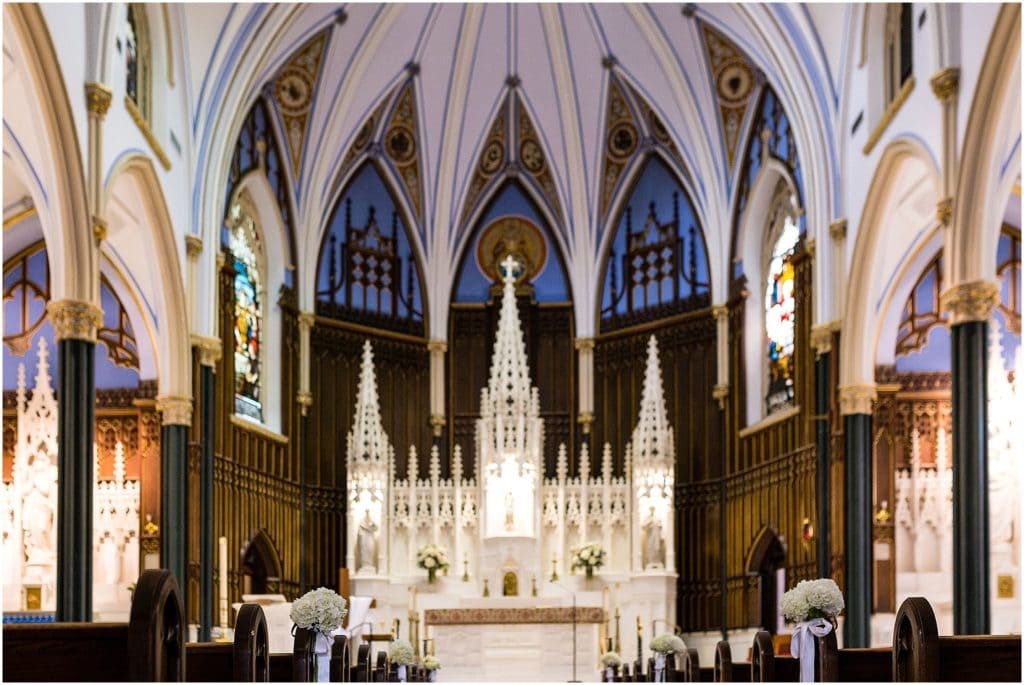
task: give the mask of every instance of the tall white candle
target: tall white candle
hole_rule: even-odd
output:
[[[223,536],[219,538],[219,570],[220,610],[220,625],[226,628],[228,625],[228,589],[227,538]]]

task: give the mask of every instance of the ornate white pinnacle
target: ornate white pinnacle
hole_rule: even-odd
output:
[[[482,398],[481,414],[485,416],[538,416],[539,403],[533,400],[537,390],[531,388],[525,345],[518,314],[515,292],[515,278],[512,273],[517,264],[509,255],[502,264],[504,271],[504,287],[498,328],[492,357],[491,370],[487,392]]]
[[[350,463],[361,462],[373,462],[387,464],[391,448],[388,437],[382,427],[373,356],[370,342],[366,341],[364,345],[355,413],[352,428],[348,436],[348,459]]]
[[[653,335],[649,338],[647,361],[643,384],[639,421],[633,433],[631,443],[632,448],[631,453],[633,460],[638,466],[655,462],[672,465],[675,459],[673,432],[668,420],[663,390],[658,349],[656,339]]]

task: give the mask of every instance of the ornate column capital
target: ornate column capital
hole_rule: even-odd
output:
[[[724,400],[728,397],[730,388],[728,384],[716,384],[713,388],[713,398],[719,402],[720,406],[724,406]]]
[[[950,325],[976,321],[986,321],[990,318],[993,308],[999,303],[1000,289],[998,284],[990,281],[975,281],[956,285],[942,294],[940,300],[943,308],[951,313]]]
[[[933,91],[938,100],[942,103],[948,102],[956,97],[958,93],[959,78],[960,72],[959,67],[947,67],[933,75],[930,82]]]
[[[446,425],[446,417],[442,414],[431,414],[429,420],[430,425],[432,429],[432,434],[436,437],[440,437],[444,428]]]
[[[840,413],[844,415],[857,414],[872,414],[872,402],[878,397],[875,384],[852,384],[839,386]]]
[[[316,318],[314,313],[306,311],[300,311],[298,315],[298,322],[300,329],[309,330],[314,326]]]
[[[810,334],[810,343],[815,352],[816,357],[831,352],[832,348],[832,334],[834,329],[832,323],[820,324],[812,327]]]
[[[94,237],[98,243],[106,239],[108,229],[108,224],[106,220],[101,217],[93,215],[92,218],[92,228]]]
[[[589,434],[592,425],[594,421],[594,414],[590,411],[583,411],[577,416],[577,421],[581,426],[583,434]]]
[[[950,197],[946,197],[939,201],[936,206],[936,218],[944,225],[948,226],[953,212],[953,199]]]
[[[97,339],[97,328],[102,324],[103,312],[99,307],[90,302],[66,299],[49,302],[46,309],[55,330],[55,340],[74,339],[95,343]]]
[[[204,245],[202,238],[195,235],[189,234],[185,236],[186,252],[187,256],[190,261],[196,260],[202,253]]]
[[[91,114],[95,114],[104,119],[112,101],[112,92],[110,88],[98,82],[85,82],[85,91],[87,103],[87,111]]]
[[[447,352],[447,343],[445,340],[435,339],[427,341],[427,348],[430,353],[439,354],[443,354]]]
[[[595,347],[595,339],[591,337],[579,337],[575,339],[574,344],[575,349],[580,351],[585,350],[593,350]]]
[[[190,338],[191,345],[199,349],[200,364],[204,366],[215,367],[222,355],[222,341],[218,338],[193,334]]]
[[[833,240],[840,241],[845,239],[847,231],[847,218],[840,218],[833,221],[830,225],[830,234]]]
[[[307,390],[300,390],[297,394],[296,401],[300,408],[300,411],[303,416],[307,415],[308,411],[312,404],[313,400],[312,393]]]
[[[713,316],[716,320],[724,319],[727,318],[729,313],[729,309],[727,305],[723,304],[712,305],[711,311]]]
[[[162,425],[166,426],[171,425],[178,425],[191,426],[192,422],[192,398],[181,396],[166,395],[156,397],[156,410],[162,414]]]

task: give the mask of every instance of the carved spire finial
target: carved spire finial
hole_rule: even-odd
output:
[[[348,459],[350,463],[359,462],[371,462],[387,463],[390,445],[388,437],[384,431],[381,422],[380,410],[372,348],[370,342],[366,341],[364,345],[353,425],[348,437]]]
[[[674,463],[674,449],[672,428],[669,424],[663,390],[658,348],[655,336],[649,338],[639,420],[631,439],[633,459],[639,463],[656,461],[670,465]]]

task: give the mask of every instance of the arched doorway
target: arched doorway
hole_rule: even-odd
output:
[[[779,599],[785,588],[785,579],[784,572],[787,549],[784,541],[775,529],[766,525],[757,536],[748,556],[747,563],[747,575],[752,578],[756,577],[757,594],[748,604],[748,625],[757,625],[772,634],[777,633],[779,625]]]
[[[280,558],[272,541],[264,529],[258,529],[249,540],[242,552],[239,568],[242,594],[268,594],[280,592],[281,567]]]

